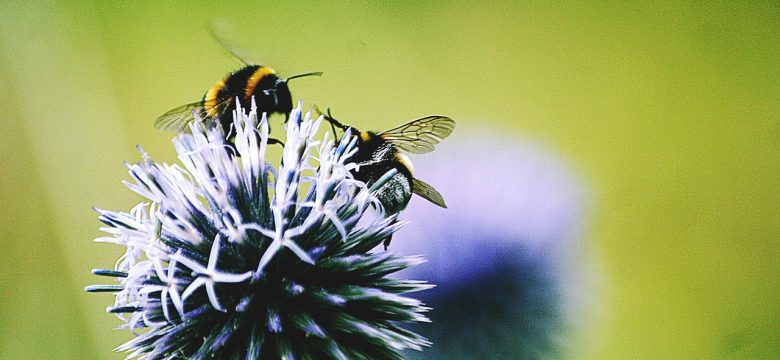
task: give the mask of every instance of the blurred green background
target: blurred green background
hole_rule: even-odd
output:
[[[194,101],[219,78],[239,66],[205,32],[209,23],[220,18],[234,30],[226,35],[256,61],[274,66],[282,75],[324,70],[325,76],[294,81],[294,95],[333,108],[338,117],[379,129],[430,113],[445,113],[459,120],[459,132],[488,127],[549,143],[575,165],[594,194],[586,245],[595,249],[605,281],[598,289],[597,320],[586,324],[570,356],[579,359],[658,358],[673,359],[767,359],[780,357],[780,196],[780,6],[775,2],[701,4],[676,2],[512,5],[492,2],[343,2],[329,7],[294,4],[223,4],[219,2],[92,2],[0,3],[0,233],[0,358],[122,358],[110,350],[129,335],[113,329],[120,322],[104,312],[112,296],[84,294],[83,286],[99,281],[88,273],[92,267],[111,267],[120,253],[117,246],[93,244],[99,225],[91,206],[128,210],[138,199],[119,183],[127,177],[122,161],[138,159],[134,144],[140,144],[158,160],[174,161],[169,135],[152,128],[154,118],[172,107]]]

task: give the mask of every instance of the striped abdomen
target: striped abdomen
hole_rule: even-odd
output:
[[[231,112],[235,109],[236,98],[240,99],[242,107],[250,107],[252,95],[260,112],[275,113],[289,113],[292,108],[291,94],[285,80],[279,78],[273,69],[259,65],[249,65],[230,74],[219,81],[208,90],[203,98],[203,107],[207,116],[220,119],[223,129],[227,130],[232,122]]]

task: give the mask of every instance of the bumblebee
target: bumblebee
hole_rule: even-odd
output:
[[[397,172],[389,180],[373,193],[382,205],[385,216],[390,216],[399,212],[406,207],[413,193],[442,208],[447,208],[443,198],[435,188],[423,181],[414,177],[413,164],[405,153],[422,154],[433,151],[435,145],[451,134],[456,123],[451,118],[440,115],[432,115],[417,119],[392,129],[377,133],[369,131],[361,131],[355,128],[341,123],[333,118],[329,113],[323,117],[333,126],[357,135],[357,151],[350,160],[357,166],[351,172],[354,178],[364,182],[369,186],[394,168]],[[386,250],[392,238],[387,238],[384,243]]]
[[[212,125],[217,120],[225,133],[229,134],[232,123],[232,111],[236,109],[236,100],[240,101],[241,107],[250,107],[252,97],[254,97],[259,112],[265,112],[269,114],[283,114],[287,117],[292,109],[292,98],[288,85],[289,81],[296,78],[308,76],[321,76],[322,72],[314,72],[297,75],[284,79],[280,78],[272,68],[261,65],[251,64],[229,74],[209,88],[200,101],[180,106],[170,110],[156,119],[155,127],[161,130],[181,132],[187,130],[187,125],[193,121],[197,115]]]

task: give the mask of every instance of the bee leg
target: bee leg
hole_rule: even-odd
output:
[[[339,138],[337,136],[335,125],[331,122],[329,122],[332,129],[333,135],[334,135],[334,139],[335,139]]]
[[[267,142],[269,145],[278,144],[279,144],[283,149],[285,145],[284,142],[281,141],[277,139],[269,137]]]
[[[390,243],[392,239],[393,234],[390,234],[383,242],[384,250],[387,251]]]

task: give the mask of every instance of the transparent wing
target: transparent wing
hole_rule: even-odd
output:
[[[221,20],[213,20],[207,25],[207,30],[213,39],[218,43],[231,55],[245,65],[251,64],[252,63],[246,60],[249,58],[245,52],[226,39],[230,38],[234,39],[236,38],[232,24],[226,22]]]
[[[156,119],[155,123],[155,127],[163,131],[182,132],[186,132],[190,123],[195,120],[195,116],[196,114],[206,121],[213,121],[206,110],[203,101],[199,101],[197,102],[183,105],[170,110]],[[228,106],[232,99],[228,97],[221,102],[216,104],[213,108],[220,109],[224,109],[225,106]]]
[[[158,130],[177,132],[182,132],[186,130],[188,124],[195,120],[195,113],[203,115],[205,111],[202,100],[198,102],[187,104],[172,109],[157,118],[154,125]]]
[[[431,152],[436,144],[451,134],[455,125],[455,121],[448,117],[440,115],[432,115],[417,119],[400,126],[377,134],[387,141],[390,142],[402,150],[409,153],[420,154]]]
[[[412,187],[413,193],[418,195],[436,205],[443,208],[447,208],[447,207],[441,194],[435,189],[430,185],[426,183],[421,180],[414,178],[412,182]]]

